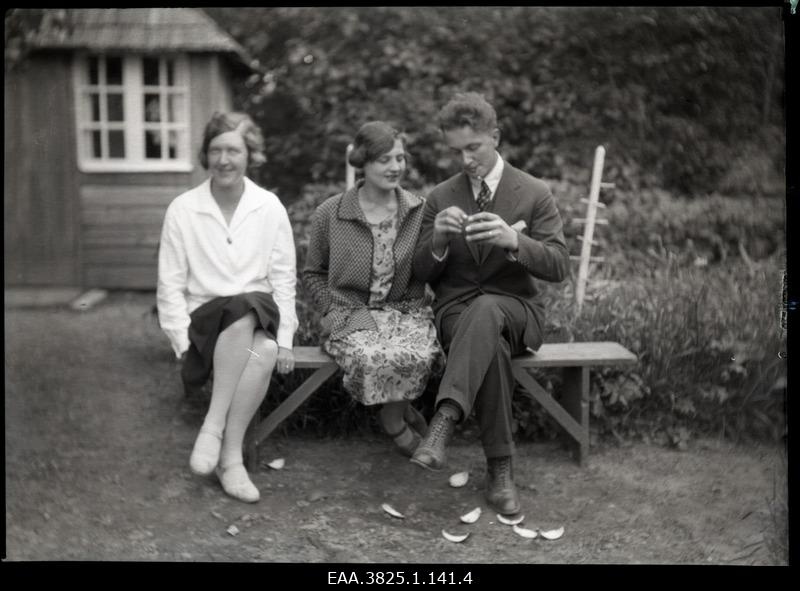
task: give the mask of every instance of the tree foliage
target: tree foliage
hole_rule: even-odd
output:
[[[695,195],[713,191],[733,172],[749,165],[743,154],[766,154],[768,165],[755,170],[755,191],[765,188],[760,177],[782,174],[783,30],[778,9],[721,7],[671,8],[434,7],[284,8],[205,9],[258,59],[263,70],[238,88],[239,105],[253,114],[266,130],[270,162],[264,171],[264,183],[296,195],[303,183],[339,181],[343,176],[343,151],[360,124],[374,118],[390,120],[409,134],[413,164],[408,184],[419,187],[440,181],[453,172],[453,164],[441,145],[435,119],[438,109],[455,91],[474,90],[484,93],[499,111],[503,154],[516,165],[536,175],[551,178],[574,178],[587,175],[595,145],[604,144],[609,151],[605,176],[627,189],[653,185]]]
[[[40,34],[68,35],[71,26],[68,9],[20,9],[8,9],[5,14],[4,47],[5,69],[9,70],[18,66],[30,50],[32,40]]]

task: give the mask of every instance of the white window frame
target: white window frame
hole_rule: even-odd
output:
[[[73,60],[73,81],[75,104],[77,159],[79,171],[86,172],[189,172],[194,168],[190,147],[191,119],[189,64],[186,54],[133,54],[77,52]],[[84,132],[92,129],[123,129],[125,141],[125,158],[97,158],[93,156],[91,141]],[[123,86],[106,86],[101,79],[98,85],[89,85],[88,66],[90,57],[118,57],[122,59],[123,77]],[[124,120],[121,124],[107,121],[105,101],[100,100],[101,122],[90,121],[91,106],[88,97],[90,92],[104,92],[109,90],[123,94]],[[156,128],[162,131],[162,146],[170,130],[178,131],[178,159],[165,158],[163,153],[161,159],[145,158],[144,131]],[[165,81],[163,64],[159,69],[161,78],[159,86],[145,86],[143,80],[143,58],[156,58],[162,65],[167,58],[174,61],[175,85],[167,87]],[[145,93],[158,93],[162,98],[160,102],[161,115],[159,123],[144,122],[144,97]],[[168,89],[170,94],[180,94],[182,108],[176,122],[166,122],[166,94]]]

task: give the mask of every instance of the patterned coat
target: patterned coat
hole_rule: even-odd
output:
[[[359,329],[378,329],[368,309],[373,261],[373,236],[358,202],[358,190],[363,182],[343,193],[331,197],[322,203],[314,213],[306,263],[302,273],[303,281],[323,316],[321,322],[323,336],[342,336]],[[398,187],[398,233],[394,248],[395,276],[384,306],[405,312],[430,304],[426,299],[425,283],[415,278],[412,272],[413,257],[423,216],[425,199]]]

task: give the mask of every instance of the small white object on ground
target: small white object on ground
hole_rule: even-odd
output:
[[[530,539],[536,538],[538,534],[535,530],[524,528],[517,525],[513,525],[513,531],[522,537]]]
[[[482,508],[478,507],[464,515],[460,516],[460,520],[464,523],[469,523],[467,524],[475,523],[479,518],[481,514],[481,509]]]
[[[268,466],[269,467],[275,470],[279,470],[283,468],[285,464],[285,460],[282,458],[278,458],[274,460],[273,460],[267,464]]]
[[[507,525],[516,525],[520,523],[524,520],[524,515],[520,515],[510,518],[505,517],[501,514],[497,514],[497,518],[500,523]]]
[[[564,527],[563,526],[556,529],[550,530],[539,530],[539,534],[544,538],[548,540],[554,540],[559,538],[563,535],[564,531]]]
[[[75,310],[87,310],[107,297],[108,292],[106,290],[98,289],[93,289],[86,292],[74,300],[70,305],[71,308]]]
[[[463,487],[468,481],[469,477],[469,473],[465,471],[453,474],[449,479],[449,483],[451,487]]]
[[[234,525],[232,525],[226,530],[229,535],[234,536],[238,535],[239,533],[239,528]]]
[[[385,503],[380,506],[385,512],[392,516],[400,519],[404,519],[405,517],[404,515],[396,510],[388,504]]]
[[[457,543],[463,542],[465,540],[469,537],[469,532],[465,534],[461,535],[456,535],[448,533],[446,530],[442,530],[443,537],[449,541]]]

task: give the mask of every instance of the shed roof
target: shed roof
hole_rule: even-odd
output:
[[[89,9],[50,9],[65,26],[56,28],[47,27],[31,40],[31,46],[43,49],[85,49],[97,51],[119,50],[140,51],[161,51],[220,52],[234,55],[244,64],[249,66],[251,60],[244,48],[218,26],[215,21],[200,9],[190,8],[93,8]]]

